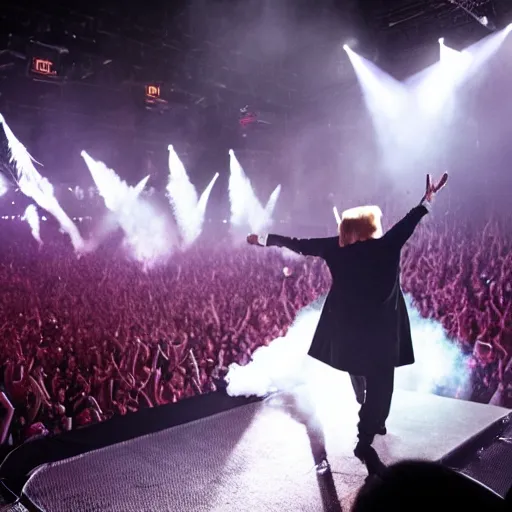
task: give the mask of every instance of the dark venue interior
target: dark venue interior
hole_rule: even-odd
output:
[[[512,2],[506,0],[154,0],[145,5],[117,1],[1,0],[0,25],[0,512],[46,511],[358,511],[431,509],[512,510],[512,146],[509,141],[512,130]]]

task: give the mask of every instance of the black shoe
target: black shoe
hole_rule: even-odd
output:
[[[227,388],[228,384],[224,379],[220,378],[212,378],[212,382],[213,382],[215,386],[217,391],[225,391]]]
[[[374,475],[377,476],[382,477],[386,469],[386,467],[380,459],[377,453],[372,446],[366,443],[359,442],[356,447],[354,451],[354,455],[362,462],[366,465],[368,472],[370,476]]]
[[[387,434],[387,428],[384,426],[383,426],[378,429],[377,434],[383,436]]]

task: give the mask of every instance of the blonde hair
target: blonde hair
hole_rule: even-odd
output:
[[[341,221],[339,225],[339,238],[340,246],[345,246],[360,241],[364,241],[373,238],[377,238],[381,237],[383,233],[381,224],[382,212],[378,206],[362,206],[350,209],[343,212],[341,217]]]

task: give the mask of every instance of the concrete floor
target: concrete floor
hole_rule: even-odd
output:
[[[136,511],[244,512],[249,511],[336,511],[349,509],[367,474],[366,468],[352,454],[355,445],[358,406],[353,396],[348,376],[322,368],[313,384],[297,388],[292,392],[272,396],[263,402],[254,404],[41,468],[26,485],[25,494],[37,505],[47,512]],[[396,391],[388,424],[388,436],[376,438],[374,446],[385,464],[409,458],[436,460],[510,411],[505,409],[404,391]],[[333,475],[316,477],[313,452],[325,443]]]

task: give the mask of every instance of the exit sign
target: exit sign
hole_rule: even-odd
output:
[[[154,84],[149,84],[145,86],[145,105],[147,110],[155,110],[161,113],[169,108],[167,100],[161,97],[161,86]],[[164,92],[165,95],[165,89]]]
[[[56,67],[54,62],[48,59],[34,57],[32,60],[32,64],[31,69],[32,73],[39,75],[50,77],[56,77],[57,75]]]
[[[156,100],[156,99],[160,99],[160,86],[158,85],[146,85],[146,97],[151,100],[151,99]]]

